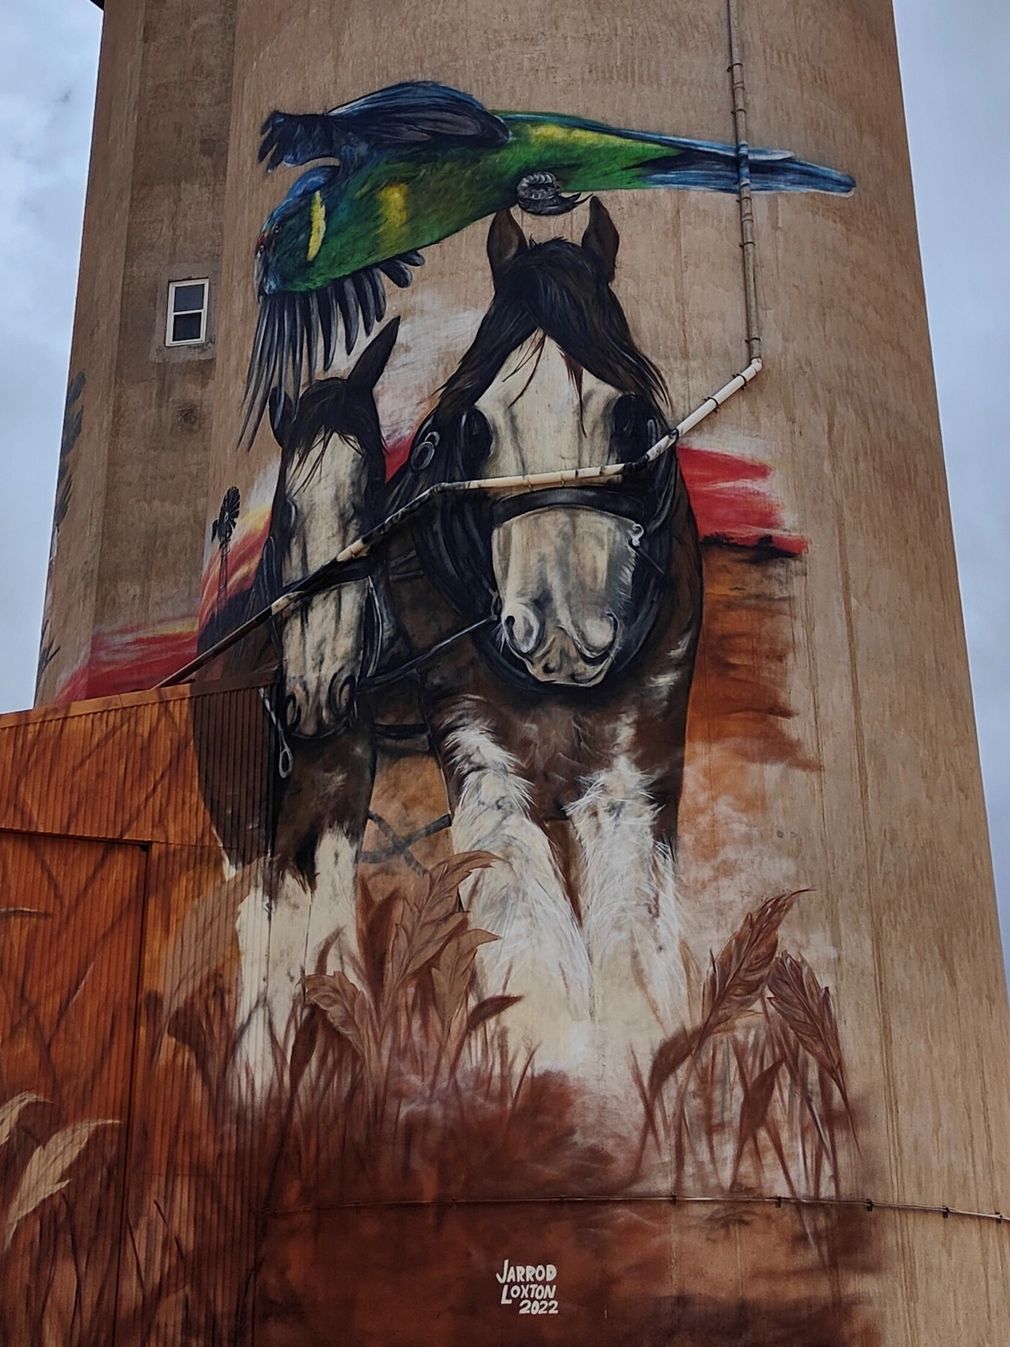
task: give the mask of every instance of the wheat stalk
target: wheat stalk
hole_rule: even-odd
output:
[[[777,959],[768,979],[768,989],[772,1005],[800,1042],[828,1074],[848,1108],[848,1102],[838,1030],[829,989],[820,985],[814,972],[803,958],[795,958],[784,951]]]
[[[428,873],[423,890],[418,887],[404,895],[401,919],[393,928],[389,949],[389,965],[386,981],[387,995],[393,995],[413,976],[438,956],[449,939],[466,925],[466,919],[459,909],[458,888],[471,874],[492,864],[496,858],[487,853],[474,852],[459,855],[437,865]]]
[[[4,1146],[11,1136],[24,1109],[33,1103],[44,1103],[49,1102],[42,1097],[33,1093],[26,1091],[17,1094],[0,1106],[0,1150]]]
[[[701,1024],[692,1029],[681,1029],[662,1043],[655,1054],[650,1072],[649,1093],[654,1100],[667,1082],[689,1058],[695,1058],[706,1041],[752,1007],[763,991],[777,954],[779,927],[795,901],[806,889],[771,897],[755,912],[746,915],[742,924],[724,945],[718,956],[713,955],[703,991]]]
[[[699,1043],[753,1006],[762,992],[776,957],[779,928],[798,897],[808,890],[798,890],[771,898],[755,912],[746,915],[741,926],[726,943],[717,958],[713,956],[703,992],[703,1022],[699,1031]]]
[[[375,1029],[366,994],[341,971],[331,975],[321,974],[308,975],[303,980],[306,998],[321,1009],[334,1030],[349,1043],[367,1069],[375,1063],[377,1043]]]
[[[65,1176],[96,1130],[103,1127],[117,1125],[117,1120],[103,1119],[74,1124],[61,1130],[33,1152],[21,1177],[8,1211],[4,1247],[8,1249],[21,1222],[47,1199],[68,1187],[70,1180]]]

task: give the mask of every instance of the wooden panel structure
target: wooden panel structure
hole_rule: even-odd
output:
[[[131,1115],[139,965],[142,944],[147,852],[140,846],[35,835],[3,835],[0,841],[0,875],[5,896],[0,969],[4,991],[0,1020],[4,1098],[0,1166],[6,1188],[4,1289],[0,1313],[4,1342],[94,1341],[115,1319],[122,1240],[128,1130]],[[73,1176],[72,1218],[59,1208],[70,1172]]]
[[[0,1036],[4,1102],[0,1106],[0,1164],[4,1178],[5,1260],[0,1326],[2,1341],[38,1344],[223,1340],[189,1336],[197,1288],[171,1302],[187,1279],[179,1269],[189,1218],[184,1205],[194,1174],[177,1175],[188,1132],[210,1137],[209,1125],[173,1056],[188,1031],[177,1022],[192,992],[205,990],[206,978],[226,966],[234,914],[224,928],[200,921],[199,906],[222,885],[221,851],[202,803],[195,745],[206,744],[208,717],[213,721],[217,783],[233,812],[247,799],[248,846],[264,850],[258,828],[271,745],[257,687],[209,696],[149,694],[4,717],[0,730],[0,872],[5,896],[0,964],[4,990]],[[228,1184],[229,1173],[206,1162],[206,1179]],[[163,1267],[157,1257],[166,1241],[171,1255]]]

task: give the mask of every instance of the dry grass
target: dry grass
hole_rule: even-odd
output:
[[[636,1062],[636,1078],[644,1112],[639,1165],[652,1145],[672,1166],[674,1191],[702,1194],[783,1191],[795,1197],[839,1196],[845,1152],[856,1146],[855,1125],[843,1068],[837,1024],[831,997],[806,962],[779,948],[779,927],[800,893],[776,896],[745,917],[742,925],[711,960],[696,1021],[665,1039],[655,1054],[646,1079]]]
[[[235,995],[223,955],[223,908],[234,910],[244,886],[232,880],[192,909],[162,965],[164,992],[144,997],[135,1023],[133,1114],[118,1126],[87,1114],[88,1082],[100,1079],[114,1042],[91,1036],[73,1082],[61,1057],[36,1092],[23,1071],[0,1111],[0,1218],[6,1242],[0,1286],[0,1343],[34,1347],[105,1347],[114,1322],[118,1341],[133,1347],[238,1347],[252,1341],[256,1282],[280,1214],[325,1210],[349,1203],[617,1192],[634,1188],[646,1158],[663,1157],[682,1192],[734,1193],[772,1186],[803,1195],[835,1194],[854,1132],[831,996],[806,963],[779,948],[779,927],[799,895],[776,897],[751,914],[696,980],[697,1016],[663,1043],[638,1079],[643,1121],[637,1164],[583,1137],[585,1113],[576,1082],[538,1071],[532,1054],[514,1054],[506,1029],[512,998],[478,986],[479,950],[497,936],[473,927],[458,898],[459,884],[491,858],[476,854],[454,857],[378,899],[361,883],[357,907],[358,959],[343,973],[316,972],[304,979],[306,1001],[289,1056],[276,1058],[274,1093],[254,1111],[235,1098]],[[33,1051],[46,1063],[45,1016],[8,998],[7,1022],[32,1025]]]
[[[515,1054],[500,1018],[518,998],[479,992],[476,973],[478,949],[499,937],[472,927],[459,902],[458,885],[493,858],[473,853],[454,857],[378,902],[362,883],[358,906],[358,957],[353,976],[316,974],[305,979],[306,996],[316,1011],[304,1020],[290,1072],[289,1194],[301,1191],[300,1201],[334,1202],[378,1197],[413,1198],[525,1190],[535,1168],[542,1176],[554,1163],[558,1177],[585,1188],[601,1159],[597,1150],[574,1141],[572,1091],[559,1079],[538,1076],[532,1053]]]
[[[48,1347],[56,1343],[79,1347],[99,1342],[113,1312],[118,1225],[116,1145],[109,1119],[59,1125],[59,1111],[49,1102],[30,1092],[21,1092],[0,1106],[0,1222],[3,1228],[2,1275],[0,1279],[0,1342],[33,1347]]]

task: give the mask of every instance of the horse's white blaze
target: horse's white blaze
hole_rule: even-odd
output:
[[[360,669],[362,634],[368,594],[367,580],[350,581],[318,595],[298,607],[283,623],[282,639],[285,693],[297,732],[309,736],[325,731],[340,721],[347,710]],[[305,577],[327,562],[364,530],[361,512],[368,486],[368,462],[355,441],[335,436],[328,441],[321,437],[300,462],[290,464],[286,486],[287,508],[292,511],[291,543],[280,565],[285,586]]]
[[[551,683],[592,687],[607,675],[628,614],[639,526],[623,519],[589,510],[553,507],[521,515],[496,529],[492,541],[492,564],[502,604],[502,636],[536,678]],[[577,383],[558,345],[535,339],[511,354],[477,405],[492,427],[491,470],[496,476],[604,464],[609,458],[613,406],[621,394],[585,370]]]
[[[612,1050],[619,1047],[623,1055],[632,1047],[640,1062],[647,1059],[660,1040],[682,1021],[687,1002],[679,955],[681,935],[675,869],[669,844],[656,840],[649,781],[628,756],[618,753],[608,768],[593,775],[583,795],[569,811],[581,850],[580,896],[585,936],[593,973],[593,1017],[601,1043],[598,1055],[613,1068]]]
[[[538,335],[508,355],[490,386],[475,404],[492,426],[493,436],[491,467],[497,476],[597,465],[607,462],[610,446],[610,414],[621,393],[586,370],[581,372],[580,388],[561,349],[555,342]]]
[[[570,1067],[586,1054],[592,983],[585,945],[544,832],[530,817],[528,784],[519,776],[516,761],[496,742],[486,726],[476,719],[458,727],[446,742],[450,760],[462,784],[451,830],[455,851],[486,850],[500,859],[467,882],[462,895],[473,925],[500,938],[482,947],[478,961],[482,995],[510,994],[523,998],[503,1019],[513,1041],[537,1050],[537,1063]]]

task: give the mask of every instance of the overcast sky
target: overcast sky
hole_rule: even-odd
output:
[[[1010,594],[1005,541],[1010,530],[1010,415],[1006,393],[1010,377],[1010,190],[1006,128],[1010,119],[1010,86],[1005,57],[1010,47],[1010,5],[993,0],[895,0],[924,264],[987,796],[1004,927],[1010,937],[1010,713],[1005,694],[1010,668]],[[101,17],[89,0],[6,0],[0,60],[0,232],[7,262],[0,314],[0,553],[0,711],[31,704],[65,385]]]

